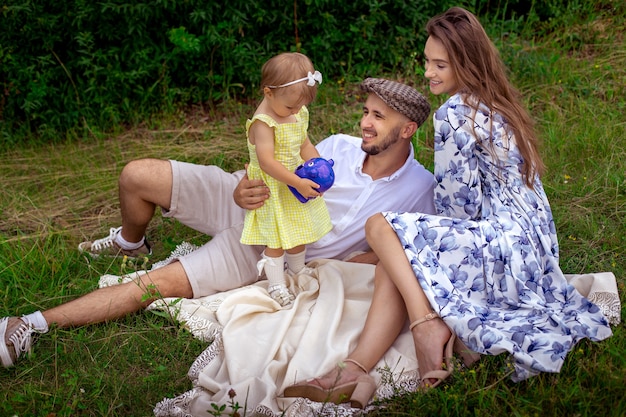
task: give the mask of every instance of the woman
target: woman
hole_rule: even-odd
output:
[[[285,395],[302,396],[317,400],[324,395],[332,400],[352,399],[352,406],[364,406],[374,392],[365,377],[400,333],[408,317],[414,341],[421,379],[420,389],[436,387],[451,374],[453,346],[465,346],[475,353],[494,355],[509,351],[514,361],[513,381],[519,381],[542,372],[558,372],[568,351],[581,339],[602,340],[612,335],[608,323],[598,308],[568,285],[558,263],[558,244],[551,210],[539,177],[544,170],[531,118],[522,105],[518,93],[510,83],[496,49],[475,16],[462,8],[455,7],[431,19],[427,25],[428,38],[424,48],[426,76],[433,94],[446,94],[451,97],[435,112],[435,175],[439,184],[434,191],[437,215],[386,212],[373,216],[366,225],[367,240],[380,259],[376,272],[374,296],[359,344],[346,360],[344,369],[334,369],[321,378],[298,384],[285,390]],[[467,364],[474,359],[470,351],[458,349]],[[328,396],[339,389],[342,395]]]

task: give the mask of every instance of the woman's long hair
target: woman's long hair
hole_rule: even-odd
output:
[[[445,47],[461,93],[470,95],[504,117],[515,139],[523,159],[523,164],[520,168],[524,182],[532,188],[535,177],[543,174],[545,167],[538,150],[538,140],[534,127],[534,123],[525,107],[522,105],[519,91],[511,85],[506,74],[506,70],[497,50],[477,18],[471,13],[459,7],[454,7],[443,13],[430,19],[426,28],[428,35],[439,40]]]

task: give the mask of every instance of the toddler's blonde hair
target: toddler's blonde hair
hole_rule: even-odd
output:
[[[268,60],[262,67],[262,72],[261,85],[262,89],[271,86],[280,86],[295,80],[306,77],[309,72],[314,73],[315,70],[312,62],[306,55],[295,52],[285,52],[277,55]],[[311,86],[307,85],[307,81],[303,81],[286,87],[273,88],[274,91],[280,94],[280,89],[291,88],[299,89],[303,100],[307,103],[311,102],[316,98],[318,84]]]

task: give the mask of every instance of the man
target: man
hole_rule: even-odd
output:
[[[242,245],[240,239],[246,209],[258,209],[269,196],[268,190],[262,183],[248,180],[243,171],[231,174],[213,166],[204,166],[165,160],[144,159],[131,162],[124,167],[119,180],[122,227],[111,231],[110,236],[91,242],[82,242],[78,249],[96,256],[125,254],[132,257],[150,252],[144,234],[157,206],[162,208],[164,216],[175,218],[190,227],[212,236],[210,241],[197,250],[165,266],[138,277],[140,286],[134,282],[98,289],[79,298],[45,311],[37,312],[21,317],[6,317],[0,320],[0,359],[5,367],[12,366],[19,356],[31,348],[33,333],[45,333],[52,322],[61,327],[78,326],[118,318],[141,309],[154,300],[141,300],[147,288],[154,288],[163,297],[196,298],[250,284],[259,279],[256,265],[263,247]],[[388,80],[368,78],[360,86],[368,94],[361,121],[362,139],[342,134],[330,136],[316,146],[322,157],[334,160],[335,183],[324,195],[334,229],[317,242],[307,246],[307,260],[318,258],[349,259],[355,262],[376,263],[377,259],[367,246],[364,229],[365,221],[373,214],[386,210],[434,213],[433,190],[435,183],[434,176],[415,160],[411,140],[417,129],[429,115],[430,107],[426,99],[413,88]]]

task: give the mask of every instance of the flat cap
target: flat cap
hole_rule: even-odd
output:
[[[412,121],[417,123],[418,127],[422,125],[428,117],[430,113],[430,105],[426,98],[415,89],[407,85],[393,81],[379,78],[367,78],[359,85],[362,91],[370,93],[374,93],[379,97],[391,108],[406,116]]]

